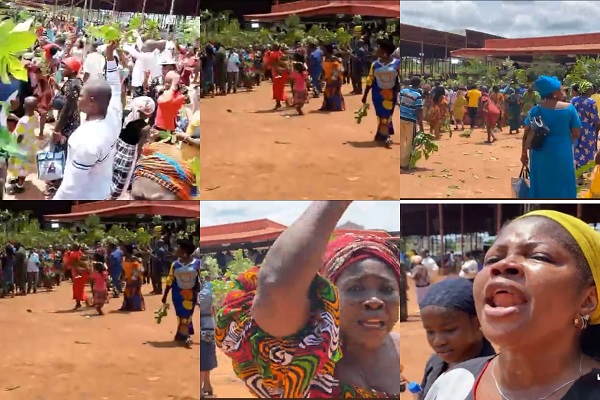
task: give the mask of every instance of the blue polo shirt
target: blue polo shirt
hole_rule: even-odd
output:
[[[399,95],[400,99],[399,103],[400,105],[400,119],[411,122],[417,122],[417,114],[419,110],[423,108],[423,99],[421,93],[417,89],[411,88],[406,88],[401,90]]]

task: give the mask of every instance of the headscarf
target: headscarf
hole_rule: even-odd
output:
[[[192,189],[195,183],[195,176],[191,170],[187,162],[183,161],[179,152],[175,147],[164,143],[151,143],[143,147],[142,155],[137,162],[134,173],[134,179],[144,177],[149,179],[157,183],[175,194],[182,200],[190,200]]]
[[[579,85],[578,92],[582,94],[585,94],[586,91],[593,88],[593,85],[588,81],[584,81],[586,80],[579,82]]]
[[[552,77],[548,76],[541,76],[534,82],[534,89],[539,93],[542,98],[547,98],[551,94],[556,91],[560,90],[561,86],[562,86],[560,81],[557,77],[553,76]]]
[[[419,305],[420,309],[430,306],[437,306],[459,311],[464,312],[471,316],[477,316],[476,311],[473,293],[473,284],[468,280],[460,278],[448,278],[431,286],[429,290]]]
[[[383,239],[373,235],[366,235],[346,234],[332,240],[328,245],[320,272],[325,277],[335,284],[342,272],[349,266],[359,261],[369,258],[374,258],[382,261],[393,269],[400,286],[400,260],[394,247]]]
[[[532,216],[540,216],[548,218],[556,222],[564,228],[575,240],[585,256],[593,277],[599,297],[600,299],[600,234],[582,220],[567,214],[551,210],[538,210],[526,214],[520,217],[521,218]],[[589,323],[592,325],[600,324],[600,307],[597,307],[590,317]]]
[[[130,104],[131,112],[124,118],[123,129],[131,122],[145,118],[153,114],[155,110],[156,106],[154,100],[149,97],[145,96],[140,96],[132,100]]]

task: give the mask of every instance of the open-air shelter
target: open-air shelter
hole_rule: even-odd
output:
[[[108,220],[112,222],[131,219],[150,219],[157,215],[165,219],[199,219],[200,211],[200,207],[199,202],[187,201],[189,202],[175,201],[131,201],[115,200],[117,201],[105,200],[72,205],[70,213],[54,214],[50,214],[44,215],[44,220],[48,222],[73,222],[82,221],[91,215],[96,215],[104,220]]]
[[[205,254],[231,250],[257,248],[269,248],[279,236],[288,227],[268,219],[255,220],[217,225],[212,226],[200,227],[200,251]],[[396,238],[392,233],[385,231],[379,230],[336,229],[332,236],[337,236],[345,234],[361,234],[368,233],[394,242]]]
[[[447,32],[400,23],[400,52],[402,59],[402,68],[401,73],[404,78],[415,74],[450,74],[455,72],[450,59],[454,51],[464,48],[473,49],[483,47],[487,39],[501,37],[485,33],[471,30],[464,30],[464,34]]]
[[[600,33],[591,33],[587,34],[580,34],[540,37],[534,38],[498,39],[486,39],[484,45],[479,48],[463,48],[452,51],[452,56],[462,58],[476,58],[480,59],[493,58],[509,58],[519,61],[530,61],[536,56],[553,56],[559,61],[567,62],[573,60],[575,56],[590,55],[596,55],[600,54]]]
[[[464,240],[465,235],[480,234],[486,234],[490,236],[495,236],[506,222],[535,209],[546,209],[558,211],[575,216],[590,224],[600,223],[600,207],[593,204],[522,204],[509,203],[505,204],[402,204],[400,211],[400,237],[416,236],[429,238],[438,237],[439,249],[439,254],[445,254],[444,239],[446,235],[460,235],[460,241]],[[460,243],[462,249],[465,243]]]
[[[263,21],[279,21],[284,20],[290,15],[294,14],[302,18],[325,17],[351,16],[360,15],[364,18],[400,19],[400,1],[378,0],[298,0],[289,2],[276,2],[271,7],[271,13],[253,14],[244,15],[244,20]]]

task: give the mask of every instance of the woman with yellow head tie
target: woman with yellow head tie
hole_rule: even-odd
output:
[[[474,299],[483,335],[500,349],[496,356],[473,359],[461,364],[438,378],[426,396],[425,400],[589,400],[600,399],[600,383],[597,379],[600,369],[600,313],[598,288],[600,279],[600,234],[578,218],[554,211],[534,211],[519,218],[504,227],[485,257],[483,270],[477,274],[474,284]]]

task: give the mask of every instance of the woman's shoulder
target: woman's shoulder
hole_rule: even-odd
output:
[[[593,369],[592,371],[578,379],[567,393],[562,400],[581,400],[596,399],[600,398],[600,386],[598,383],[598,376],[600,376],[600,369]]]

